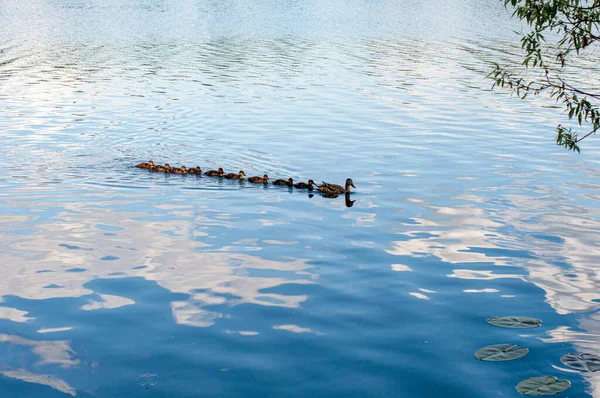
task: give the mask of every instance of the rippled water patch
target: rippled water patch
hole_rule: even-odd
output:
[[[7,397],[258,396],[374,396],[445,397],[520,396],[514,386],[526,379],[549,375],[570,381],[569,396],[597,396],[594,372],[581,373],[560,362],[566,354],[598,353],[598,194],[598,144],[591,140],[579,157],[553,147],[552,130],[562,120],[555,104],[539,100],[519,101],[489,87],[489,64],[498,58],[511,60],[519,51],[507,13],[497,1],[411,4],[404,2],[235,2],[84,0],[26,3],[10,0],[0,3],[0,268],[0,394]],[[147,159],[283,178],[341,183],[350,176],[357,186],[351,208],[344,197],[329,199],[306,192],[200,177],[146,173],[133,166]],[[516,361],[492,363],[478,361],[473,354],[482,347],[503,343],[526,347],[530,353]],[[484,320],[508,314],[542,319],[541,327],[518,331],[491,327]],[[590,74],[597,73],[592,63],[583,65]]]

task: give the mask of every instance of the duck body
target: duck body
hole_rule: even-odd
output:
[[[210,176],[222,177],[224,176],[224,172],[222,168],[217,169],[219,170],[210,170],[205,173],[205,175]]]
[[[139,163],[136,167],[139,168],[148,169],[152,169],[155,165],[153,161],[151,160],[148,162]]]
[[[269,179],[268,175],[266,173],[263,177],[255,176],[249,178],[248,181],[252,183],[257,184],[263,183],[264,184],[268,183]]]
[[[168,163],[163,166],[164,165],[157,165],[152,168],[151,171],[156,172],[170,172],[171,170],[171,168],[169,164]]]
[[[242,180],[245,176],[245,173],[241,170],[240,169],[239,173],[229,173],[225,175],[225,178],[228,179]]]
[[[183,165],[179,168],[173,168],[171,169],[171,173],[176,174],[187,174],[187,170],[185,166]]]
[[[274,181],[273,180],[273,185],[284,186],[293,186],[293,179],[291,178],[287,179],[289,180],[278,179]]]
[[[317,189],[321,192],[327,195],[336,195],[344,193],[350,193],[350,186],[357,188],[353,184],[352,179],[348,178],[346,181],[345,187],[335,184],[330,184],[323,181],[322,185],[317,186]]]
[[[316,185],[313,180],[308,180],[308,183],[300,182],[294,184],[294,187],[298,189],[307,189],[310,191],[312,191],[313,187],[313,185]]]
[[[202,172],[201,168],[198,166],[194,167],[196,168],[193,167],[189,169],[187,169],[187,173],[190,174],[201,174]]]

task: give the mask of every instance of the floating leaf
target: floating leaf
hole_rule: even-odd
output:
[[[600,371],[600,356],[592,354],[584,353],[580,354],[574,353],[570,353],[562,356],[560,360],[563,364],[569,367],[579,370],[583,372],[593,372]]]
[[[514,316],[505,316],[503,317],[497,317],[489,318],[486,322],[492,325],[505,328],[532,328],[541,326],[541,320],[534,318]]]
[[[515,360],[523,357],[528,354],[529,350],[527,348],[519,347],[513,344],[499,344],[484,347],[476,351],[474,355],[478,359],[484,361],[506,361]]]
[[[520,382],[516,387],[517,391],[523,395],[537,396],[546,395],[553,395],[564,391],[570,387],[571,383],[567,380],[559,380],[553,376],[545,376],[541,377],[536,377],[527,379]]]

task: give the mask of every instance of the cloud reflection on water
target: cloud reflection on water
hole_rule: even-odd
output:
[[[0,374],[6,377],[15,379],[30,383],[45,385],[69,395],[76,396],[76,390],[65,381],[55,376],[47,374],[38,374],[32,373],[24,369],[16,369],[14,370],[8,370],[0,371]]]
[[[52,341],[38,340],[31,340],[16,335],[0,334],[0,343],[6,343],[18,346],[30,347],[32,353],[41,358],[35,365],[37,366],[50,365],[56,365],[64,368],[80,366],[80,360],[76,358],[74,351],[72,350],[67,341],[56,340]]]
[[[284,261],[269,260],[242,253],[219,251],[207,233],[198,233],[197,226],[206,216],[192,211],[188,213],[172,212],[176,209],[193,208],[188,205],[164,207],[160,209],[177,219],[166,222],[151,220],[156,214],[139,211],[134,213],[103,211],[99,213],[95,209],[115,206],[114,202],[93,202],[89,203],[64,203],[51,222],[37,220],[36,232],[25,235],[3,235],[4,256],[7,266],[3,269],[4,277],[0,283],[0,296],[12,295],[29,299],[45,299],[57,297],[78,297],[94,293],[84,285],[89,281],[100,278],[142,277],[174,292],[191,295],[188,301],[172,302],[173,317],[179,323],[197,326],[210,326],[220,314],[202,308],[207,305],[222,304],[233,305],[248,303],[264,306],[296,307],[307,299],[307,295],[287,295],[261,292],[292,281],[297,284],[311,283],[312,275],[306,271],[310,267],[303,258]],[[116,308],[134,303],[130,298],[101,294],[99,300],[94,299],[81,309]],[[25,312],[3,307],[4,316],[26,322]],[[279,276],[263,277],[249,274],[248,270],[271,270],[279,272]],[[0,230],[14,224],[14,219],[0,219]],[[120,230],[106,234],[106,226],[118,226]],[[213,225],[218,226],[218,214],[212,214]],[[50,203],[39,202],[37,207],[54,206]],[[119,207],[136,202],[120,201]],[[291,280],[285,277],[286,272],[295,277]],[[247,246],[249,240],[237,242]]]
[[[24,301],[85,297],[76,307],[85,316],[142,312],[146,302],[127,290],[109,294],[95,290],[94,280],[140,277],[177,295],[159,302],[178,325],[204,328],[227,322],[235,311],[260,309],[267,327],[257,330],[232,325],[226,337],[260,339],[274,330],[288,338],[317,336],[321,325],[331,340],[315,349],[349,348],[344,364],[360,361],[359,372],[345,368],[341,389],[355,379],[368,388],[418,378],[377,375],[364,382],[364,364],[390,362],[404,370],[425,364],[420,357],[384,356],[392,347],[375,346],[425,333],[439,325],[422,320],[419,330],[387,320],[387,313],[406,308],[403,317],[417,319],[440,313],[439,300],[450,304],[466,296],[483,301],[496,297],[519,297],[525,281],[542,288],[548,302],[559,315],[596,309],[598,247],[593,159],[583,158],[589,184],[569,182],[574,170],[563,154],[554,155],[545,134],[553,117],[529,101],[514,103],[501,93],[490,94],[485,76],[491,50],[509,55],[519,44],[500,41],[509,34],[504,9],[485,3],[423,2],[400,8],[397,2],[327,2],[257,3],[249,7],[220,3],[185,5],[163,2],[36,2],[36,6],[10,0],[1,4],[10,22],[0,25],[0,71],[3,118],[0,237],[3,277],[0,281],[0,318],[41,332],[74,335],[81,331],[56,314],[58,324],[41,325]],[[280,175],[321,174],[343,181],[349,171],[365,182],[353,200],[313,198],[314,207],[304,213],[290,192],[253,188],[254,197],[243,196],[252,187],[131,172],[129,164],[150,157],[214,165]],[[291,314],[309,300],[313,287],[325,312],[312,323],[270,318],[274,310],[289,309]],[[6,376],[33,382],[43,377],[18,367]],[[433,275],[422,272],[434,256],[448,267]],[[31,340],[11,336],[4,343],[37,348]],[[436,278],[443,279],[438,295],[418,286],[433,286]],[[456,357],[445,343],[439,357],[449,361]],[[571,198],[584,190],[586,203],[575,207]],[[458,317],[460,329],[474,327],[468,316]],[[437,363],[428,380],[440,382],[447,375],[435,375]],[[330,377],[326,369],[315,367],[316,377]],[[589,317],[588,331],[598,331],[595,318]],[[379,336],[363,347],[362,336]],[[321,265],[327,278],[317,287]],[[353,352],[356,346],[375,355]],[[335,337],[336,324],[346,329]],[[460,283],[453,296],[447,292]],[[83,337],[99,338],[93,331]]]

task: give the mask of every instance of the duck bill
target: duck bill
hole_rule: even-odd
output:
[[[353,183],[349,184],[354,188],[356,189],[355,185]]]

